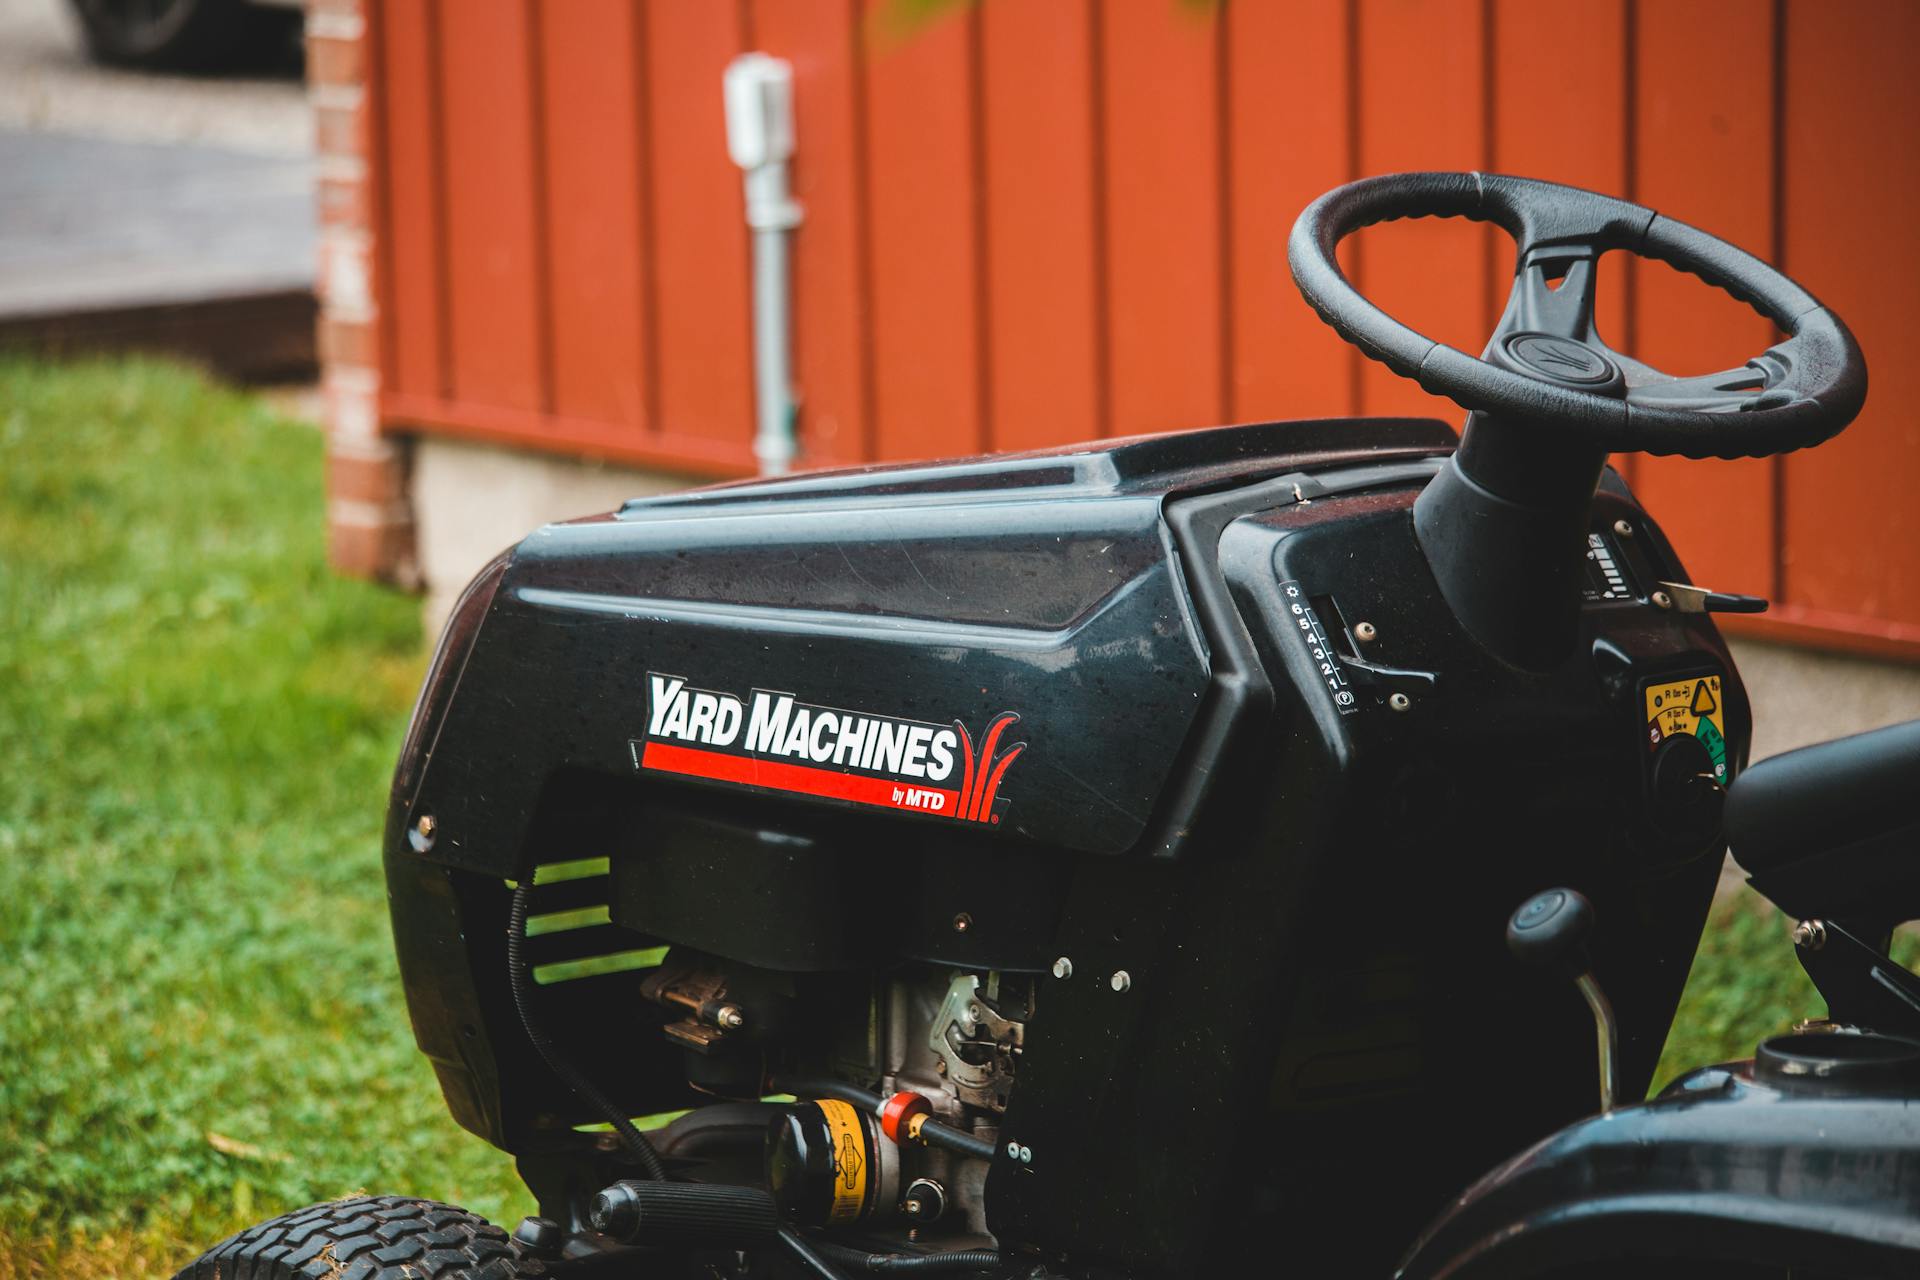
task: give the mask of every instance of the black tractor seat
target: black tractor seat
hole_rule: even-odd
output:
[[[1752,886],[1794,917],[1866,921],[1886,927],[1920,917],[1920,719],[1782,754],[1751,766],[1730,787],[1724,820],[1734,858],[1750,874]]]

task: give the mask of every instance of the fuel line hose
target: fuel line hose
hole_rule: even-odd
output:
[[[532,1003],[533,983],[524,952],[529,900],[532,881],[531,873],[514,890],[507,939],[508,963],[513,999],[523,1030],[546,1064],[556,1076],[609,1122],[622,1144],[641,1166],[648,1178],[658,1181],[666,1179],[666,1170],[657,1151],[620,1108],[562,1054],[540,1027]]]

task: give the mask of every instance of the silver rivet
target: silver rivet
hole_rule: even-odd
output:
[[[1625,519],[1617,519],[1613,525],[1613,530],[1619,537],[1632,537],[1634,533],[1633,527],[1630,522]]]
[[[1818,920],[1805,920],[1798,923],[1794,928],[1791,935],[1794,945],[1799,949],[1816,952],[1824,948],[1827,940],[1827,931],[1823,922]]]
[[[1355,624],[1353,631],[1355,638],[1362,642],[1372,642],[1377,636],[1377,631],[1374,625],[1369,622],[1363,621]]]
[[[1661,609],[1666,610],[1672,608],[1672,600],[1669,594],[1662,590],[1655,590],[1650,597],[1651,603]]]
[[[1411,708],[1411,699],[1403,693],[1395,692],[1388,697],[1388,704],[1391,709],[1397,712],[1405,712]]]
[[[1131,983],[1130,974],[1124,970],[1118,970],[1113,973],[1110,980],[1111,987],[1115,992],[1124,993],[1130,989]]]
[[[1061,980],[1070,979],[1074,970],[1070,958],[1062,956],[1054,961],[1051,970],[1054,977]]]
[[[1007,1145],[1007,1153],[1010,1158],[1019,1159],[1021,1149],[1020,1144],[1015,1141],[1010,1141]]]
[[[952,922],[952,928],[957,933],[966,933],[972,926],[972,917],[966,911],[954,915]]]
[[[1017,1157],[1020,1162],[1024,1164],[1030,1164],[1032,1160],[1032,1152],[1030,1147],[1022,1145],[1018,1147]]]

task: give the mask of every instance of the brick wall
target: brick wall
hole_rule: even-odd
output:
[[[318,192],[320,230],[317,285],[321,306],[319,339],[327,452],[328,540],[330,560],[341,572],[417,587],[414,521],[408,495],[408,448],[405,439],[381,435],[379,417],[378,310],[373,282],[373,195],[370,170],[368,68],[372,57],[365,0],[308,0],[307,65],[320,169]]]

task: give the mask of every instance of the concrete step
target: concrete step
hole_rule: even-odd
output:
[[[262,154],[204,145],[128,142],[59,134],[0,130],[0,344],[57,356],[98,351],[155,351],[197,360],[228,376],[253,380],[310,377],[315,367],[315,161],[309,157]]]

